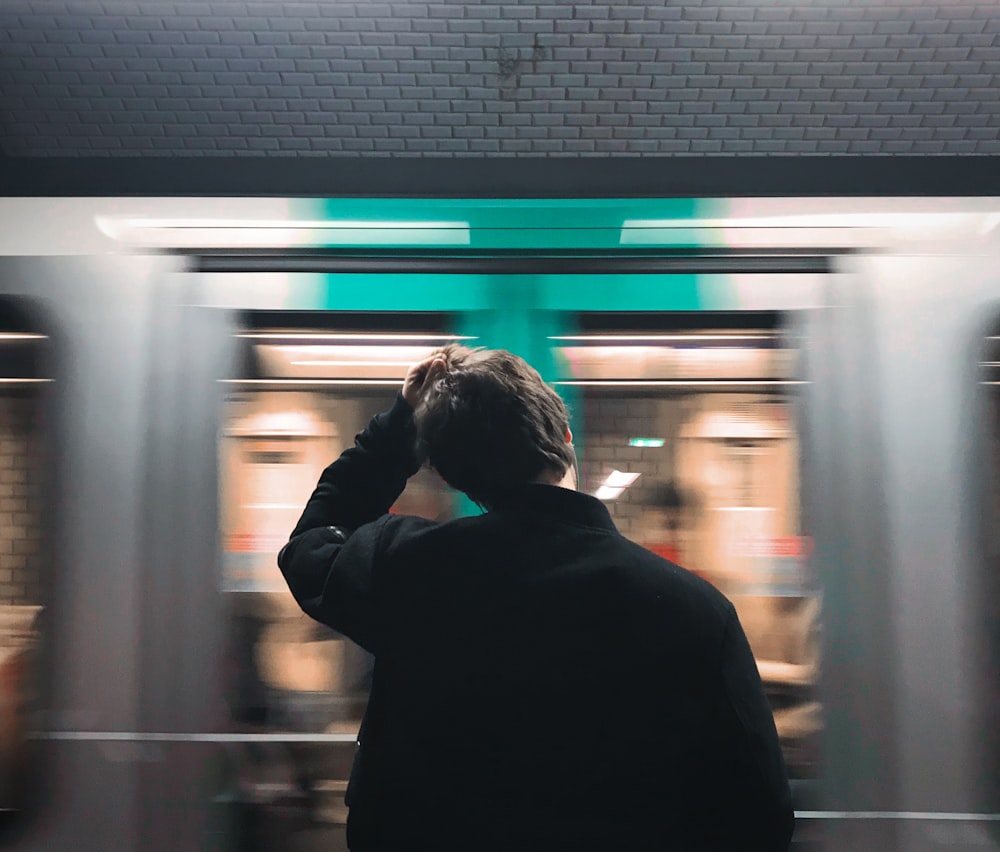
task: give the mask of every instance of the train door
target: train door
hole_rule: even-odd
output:
[[[990,412],[981,405],[976,363],[990,361],[983,343],[988,304],[996,305],[996,248],[979,239],[971,246],[929,242],[875,255],[841,258],[827,288],[825,309],[808,316],[810,373],[803,444],[813,486],[806,502],[815,541],[813,561],[824,588],[823,692],[826,697],[823,807],[809,816],[824,824],[829,849],[872,848],[919,850],[995,848],[996,780],[984,728],[984,638],[981,531],[988,490]]]
[[[584,488],[606,501],[624,534],[713,581],[737,602],[764,672],[801,805],[816,788],[823,716],[816,690],[820,596],[806,565],[810,536],[800,510],[797,424],[798,350],[789,317],[816,304],[818,259],[799,259],[776,274],[718,275],[662,274],[660,259],[635,258],[621,268],[610,258],[435,258],[435,273],[356,270],[357,258],[321,257],[309,267],[331,271],[254,277],[232,261],[215,257],[204,279],[215,304],[261,305],[241,318],[242,372],[229,380],[220,458],[225,599],[229,629],[227,676],[234,744],[231,779],[243,829],[237,848],[253,849],[254,837],[271,837],[275,843],[319,833],[329,844],[343,843],[343,794],[367,686],[368,659],[347,640],[317,626],[298,611],[275,570],[274,557],[314,484],[320,456],[334,457],[376,412],[388,406],[410,362],[448,339],[516,351],[556,384],[570,408]],[[424,473],[412,479],[396,510],[442,518],[475,510]],[[389,312],[401,304],[419,313]],[[285,290],[265,292],[279,279]],[[550,272],[528,273],[541,264]]]
[[[136,848],[145,775],[153,766],[141,744],[149,721],[141,717],[143,626],[163,612],[162,599],[148,606],[141,591],[150,560],[143,548],[143,489],[148,471],[143,451],[148,423],[142,415],[149,396],[150,320],[157,290],[176,262],[138,253],[130,255],[0,257],[0,417],[0,488],[2,601],[9,614],[0,626],[7,711],[17,704],[45,711],[31,714],[30,769],[35,778],[3,770],[7,792],[30,801],[30,819],[5,811],[18,827],[10,841],[20,849],[68,848],[85,837],[92,847],[115,851]],[[9,713],[4,719],[7,754],[24,761],[18,744],[24,721]],[[21,679],[25,654],[33,655],[37,632],[40,650],[38,687]],[[152,567],[173,579],[176,563]],[[8,797],[0,807],[16,807]]]

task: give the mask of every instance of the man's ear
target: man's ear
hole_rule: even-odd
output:
[[[573,436],[571,431],[568,425],[565,432],[565,440],[567,444],[572,443]]]

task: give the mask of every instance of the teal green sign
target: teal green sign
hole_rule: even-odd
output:
[[[311,224],[315,246],[394,247],[456,247],[486,249],[558,249],[579,251],[648,246],[694,247],[719,244],[720,228],[698,226],[699,222],[713,222],[725,216],[730,203],[722,199],[404,199],[346,198],[342,199],[290,199],[290,219]]]

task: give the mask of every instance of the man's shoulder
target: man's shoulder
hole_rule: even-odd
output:
[[[733,605],[717,587],[693,572],[622,536],[621,541],[622,552],[628,556],[622,563],[624,571],[636,574],[640,581],[678,601],[703,610],[707,614],[713,614],[724,621],[733,610]]]
[[[476,530],[482,527],[485,516],[463,517],[443,520],[431,519],[420,516],[403,514],[390,514],[380,519],[381,528],[379,536],[383,549],[393,550],[410,545],[428,544],[435,542],[454,540],[470,534],[476,535]]]
[[[582,573],[600,572],[606,577],[617,576],[619,586],[631,586],[636,593],[694,610],[702,617],[726,620],[733,606],[720,591],[701,577],[632,541],[613,528],[608,529],[569,525],[557,522],[541,524],[495,513],[436,521],[414,516],[392,515],[385,519],[380,538],[383,550],[392,562],[401,557],[406,562],[476,553],[485,559],[507,553],[508,545],[522,554],[527,550],[542,552],[552,548],[561,553],[579,551],[573,562]]]

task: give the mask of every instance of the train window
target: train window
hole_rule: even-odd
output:
[[[291,327],[288,318],[253,315],[239,336],[244,374],[229,381],[221,456],[221,517],[229,623],[227,691],[233,722],[249,738],[236,766],[245,816],[243,830],[270,839],[260,848],[283,848],[327,832],[329,842],[339,849],[346,813],[343,797],[370,684],[372,659],[352,641],[304,616],[291,595],[276,565],[276,554],[288,538],[323,468],[340,454],[375,414],[391,406],[409,364],[457,337],[447,332],[448,317],[432,315],[410,322],[396,314],[392,328],[381,318],[373,318],[367,328],[354,317],[297,314]],[[429,471],[423,470],[411,479],[392,511],[444,520],[456,514],[455,496]]]
[[[33,744],[44,692],[41,665],[46,581],[43,513],[46,442],[44,409],[48,382],[47,341],[22,304],[0,299],[0,825],[8,826],[37,799],[38,763]]]
[[[777,316],[755,317],[755,324],[718,320],[646,315],[633,322],[626,317],[581,317],[583,332],[551,340],[567,374],[560,387],[570,401],[583,439],[580,451],[582,489],[603,499],[623,534],[713,583],[733,601],[754,651],[793,778],[814,778],[817,773],[821,713],[816,691],[820,595],[808,570],[809,539],[804,534],[800,515],[797,431],[791,402],[796,383],[796,349],[785,342]]]

